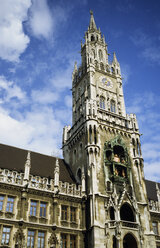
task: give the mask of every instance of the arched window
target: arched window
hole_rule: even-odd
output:
[[[104,66],[103,63],[100,63],[100,66],[101,70],[104,70]]]
[[[135,238],[132,234],[129,233],[125,235],[123,241],[123,248],[129,248],[127,247],[132,248],[137,248],[138,246],[137,247],[137,242]]]
[[[113,248],[117,248],[117,240],[115,236],[113,236]]]
[[[95,58],[95,51],[96,50],[92,49],[92,57]]]
[[[95,39],[94,35],[91,36],[91,41],[94,41]]]
[[[137,152],[140,157],[141,155],[141,150],[139,140],[137,138]]]
[[[120,216],[121,220],[132,222],[135,222],[135,217],[132,209],[128,203],[124,203],[121,208],[120,211]]]
[[[102,50],[99,50],[99,59],[102,60],[103,58]]]
[[[95,60],[95,66],[97,70],[98,68],[98,62],[99,61]]]
[[[111,112],[116,113],[116,105],[114,100],[111,100]]]
[[[73,163],[77,162],[76,161],[76,150],[75,148],[73,155]]]
[[[100,108],[105,109],[105,98],[101,96],[100,99]]]
[[[110,215],[110,219],[113,220],[115,220],[115,212],[113,207],[110,207],[109,211]]]
[[[80,167],[77,172],[77,177],[79,184],[81,181],[81,177],[82,175]]]
[[[94,124],[94,143],[97,144],[97,139],[96,126]]]

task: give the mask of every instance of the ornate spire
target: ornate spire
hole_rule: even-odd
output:
[[[94,18],[93,13],[94,12],[90,10],[90,16],[91,14],[90,20],[89,29],[92,29],[97,30],[97,29]]]
[[[115,64],[118,64],[118,62],[115,52],[113,54],[113,62],[111,63]]]
[[[28,150],[27,157],[26,161],[25,166],[31,166],[31,160],[30,155],[30,151],[29,152]]]
[[[31,160],[30,151],[28,151],[27,156],[27,158],[25,164],[24,179],[25,180],[27,180],[28,182],[29,178],[30,171],[31,165]]]
[[[56,160],[54,174],[54,185],[56,189],[59,185],[59,171],[60,173],[59,168],[59,161],[57,157]]]

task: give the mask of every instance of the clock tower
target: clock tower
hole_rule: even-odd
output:
[[[72,127],[68,126],[64,128],[63,135],[63,155],[65,160],[69,165],[76,178],[78,184],[82,184],[82,192],[87,195],[86,202],[86,224],[85,241],[86,247],[112,248],[131,248],[156,247],[153,233],[151,231],[151,222],[147,204],[147,197],[144,179],[143,164],[143,158],[141,153],[140,136],[137,120],[135,114],[126,114],[120,65],[114,52],[111,64],[108,59],[108,48],[104,37],[96,25],[92,10],[91,13],[89,26],[85,34],[85,41],[81,45],[81,64],[79,67],[75,64],[72,76]]]

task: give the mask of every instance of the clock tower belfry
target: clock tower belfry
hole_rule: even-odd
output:
[[[151,226],[149,213],[147,207],[147,200],[143,168],[143,160],[141,152],[140,135],[137,121],[135,114],[126,114],[122,84],[120,65],[114,52],[113,59],[110,63],[108,57],[108,49],[104,37],[96,25],[92,10],[91,13],[89,26],[85,34],[85,40],[83,44],[81,41],[81,64],[79,67],[75,64],[72,76],[72,127],[68,126],[64,127],[63,134],[63,154],[65,161],[69,164],[78,184],[82,184],[82,191],[86,197],[86,247],[112,248],[131,248],[156,247],[154,237],[151,231]]]

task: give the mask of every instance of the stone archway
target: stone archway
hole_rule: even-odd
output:
[[[128,203],[124,203],[121,207],[120,212],[120,216],[121,220],[133,222],[135,222],[135,218],[134,213],[131,207]]]
[[[135,238],[132,234],[129,233],[125,235],[123,239],[123,248],[138,248],[137,242]]]

